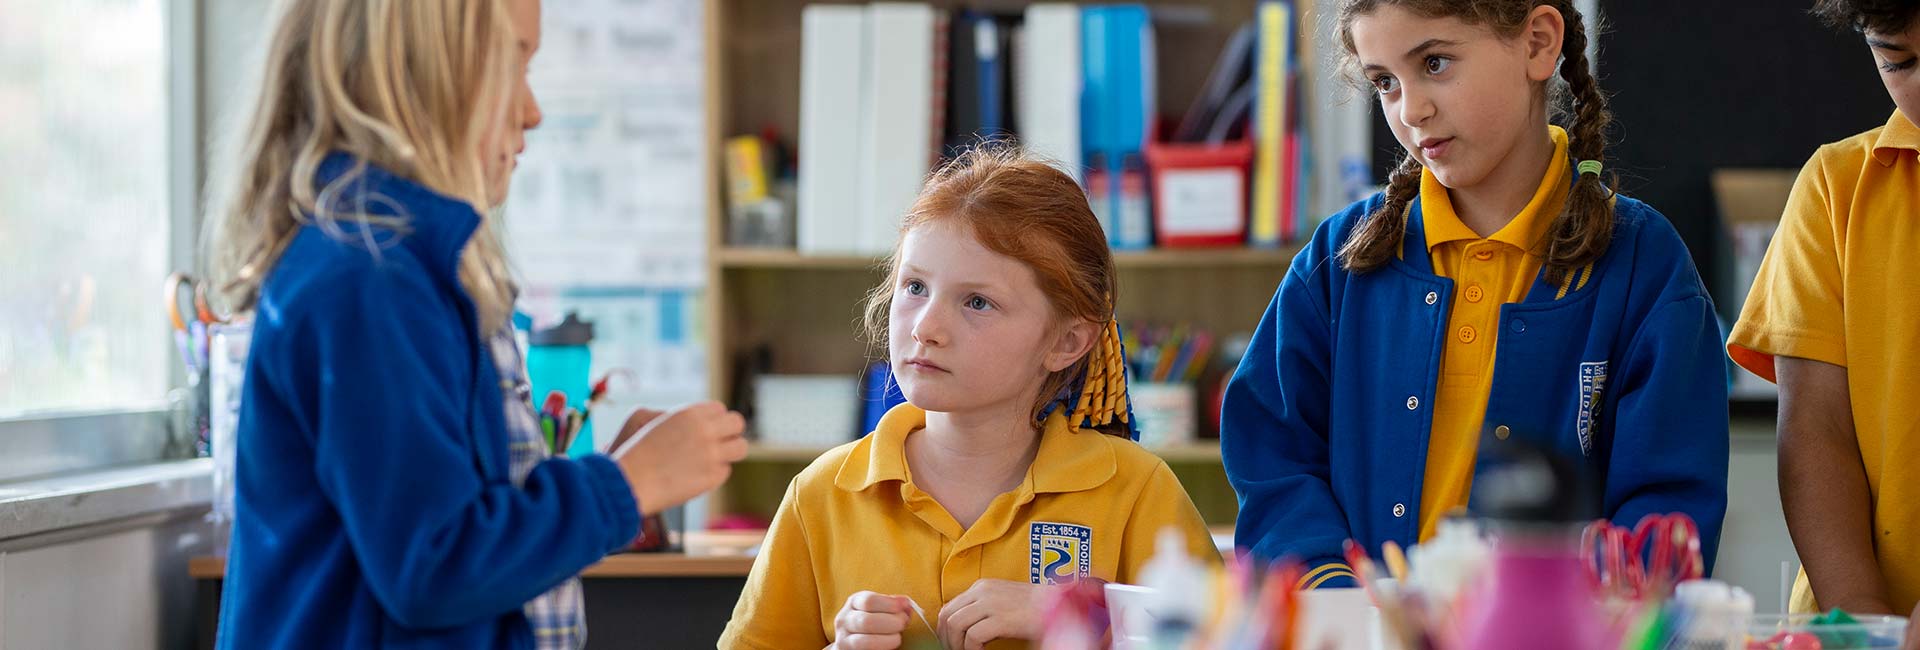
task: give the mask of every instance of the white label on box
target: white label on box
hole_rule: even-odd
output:
[[[1198,235],[1239,232],[1243,224],[1243,174],[1235,167],[1161,171],[1163,235]]]

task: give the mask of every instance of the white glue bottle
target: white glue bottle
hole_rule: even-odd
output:
[[[1149,612],[1155,620],[1151,648],[1173,650],[1185,647],[1204,619],[1210,598],[1209,573],[1206,567],[1192,558],[1180,533],[1176,528],[1167,527],[1157,533],[1154,555],[1142,570],[1141,581],[1143,586],[1154,590]]]

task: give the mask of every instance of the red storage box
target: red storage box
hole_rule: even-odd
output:
[[[1252,142],[1244,140],[1220,144],[1156,142],[1148,143],[1145,156],[1149,167],[1154,205],[1155,233],[1161,247],[1193,247],[1238,246],[1245,243],[1248,220],[1248,177],[1254,148]]]

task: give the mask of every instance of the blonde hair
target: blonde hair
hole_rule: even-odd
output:
[[[248,312],[259,299],[262,284],[302,225],[314,224],[334,237],[347,237],[339,223],[401,225],[406,217],[371,217],[356,206],[389,201],[329,198],[374,165],[473,206],[483,216],[489,209],[482,145],[489,129],[509,120],[517,70],[516,39],[504,0],[287,0],[282,6],[265,61],[261,90],[239,149],[221,176],[226,184],[205,243],[210,274],[231,309]],[[511,313],[515,287],[492,218],[482,218],[484,224],[466,244],[458,263],[458,278],[475,303],[483,332],[504,327]],[[337,150],[356,156],[362,164],[324,188],[315,188],[315,172],[327,155]]]
[[[1085,355],[1068,368],[1049,374],[1030,410],[1036,418],[1058,404],[1072,425],[1122,437],[1132,437],[1123,350],[1113,312],[1119,286],[1115,265],[1102,228],[1083,191],[1072,178],[1045,161],[1025,154],[1010,142],[978,145],[933,173],[902,223],[901,237],[919,226],[948,219],[965,225],[983,247],[1029,266],[1056,314],[1066,322],[1084,321],[1101,327],[1099,338]],[[868,294],[863,322],[869,342],[885,351],[893,291],[899,282],[898,243],[886,263],[887,279]]]

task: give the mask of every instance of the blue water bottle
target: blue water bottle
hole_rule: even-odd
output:
[[[586,413],[591,387],[591,359],[590,344],[594,336],[593,324],[579,320],[576,313],[568,312],[561,323],[553,327],[532,332],[529,337],[527,364],[535,407],[542,405],[550,391],[560,391],[566,396],[568,407]],[[573,458],[594,452],[593,423],[590,418],[565,453]]]

